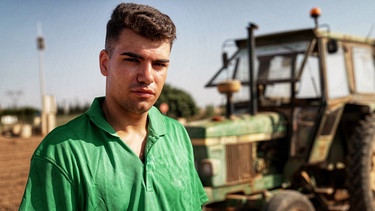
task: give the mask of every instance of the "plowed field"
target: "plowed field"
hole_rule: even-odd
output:
[[[29,169],[30,159],[32,154],[37,146],[41,142],[42,137],[23,138],[7,138],[0,135],[0,194],[1,192],[0,201],[0,211],[9,211],[18,210],[25,186],[27,179]]]

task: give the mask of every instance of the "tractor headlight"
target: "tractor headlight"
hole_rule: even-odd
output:
[[[211,177],[216,175],[219,173],[221,166],[220,161],[216,159],[205,159],[201,161],[200,170],[200,174],[205,177]]]

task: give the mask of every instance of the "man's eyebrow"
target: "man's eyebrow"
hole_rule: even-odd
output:
[[[122,52],[124,53],[120,53],[122,54],[120,55],[127,56],[140,59],[144,59],[145,58],[141,56],[141,55],[130,52]]]
[[[130,57],[139,59],[143,60],[144,58],[144,57],[138,54],[130,52],[124,52],[120,54],[124,56],[128,56]],[[167,59],[158,59],[153,62],[168,63],[171,61]]]

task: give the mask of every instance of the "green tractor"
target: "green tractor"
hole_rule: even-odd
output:
[[[197,170],[210,201],[205,205],[204,210],[264,210],[271,211],[299,210],[303,211],[316,210],[375,210],[375,40],[331,32],[327,25],[318,25],[319,10],[313,9],[310,14],[315,20],[316,27],[312,28],[257,36],[253,36],[256,25],[250,24],[248,28],[248,39],[234,40],[237,50],[230,56],[223,52],[223,65],[205,87],[216,87],[227,98],[226,115],[188,123],[186,127],[192,140]]]

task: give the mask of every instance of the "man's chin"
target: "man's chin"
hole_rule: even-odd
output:
[[[138,113],[144,113],[149,111],[153,105],[153,104],[146,102],[143,102],[139,103],[136,107],[136,108],[138,111]]]

